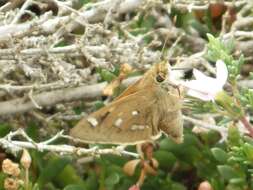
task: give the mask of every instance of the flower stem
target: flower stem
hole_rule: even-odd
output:
[[[29,190],[29,169],[26,168],[25,171],[25,190]]]
[[[249,132],[250,136],[253,137],[253,128],[249,122],[246,118],[245,116],[244,116],[240,118],[240,120],[244,126]]]
[[[135,184],[139,187],[141,187],[144,182],[146,176],[146,172],[144,168],[143,170],[142,168],[140,176],[137,183]]]

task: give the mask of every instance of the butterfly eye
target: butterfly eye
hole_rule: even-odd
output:
[[[156,77],[156,81],[160,83],[164,81],[165,80],[162,76],[158,74]]]

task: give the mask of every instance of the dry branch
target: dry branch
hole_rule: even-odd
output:
[[[124,150],[125,146],[118,146],[114,148],[100,149],[97,147],[89,148],[85,148],[77,147],[69,145],[61,144],[63,145],[51,145],[49,144],[60,138],[65,138],[69,139],[74,140],[74,139],[68,136],[63,135],[63,131],[60,132],[51,138],[49,140],[37,143],[30,138],[22,129],[19,129],[18,131],[12,132],[8,134],[4,137],[0,139],[0,146],[11,151],[11,152],[15,154],[16,152],[20,151],[25,148],[28,149],[35,149],[39,151],[47,151],[56,152],[60,154],[70,154],[74,155],[75,154],[79,156],[84,155],[89,155],[96,156],[106,154],[110,154],[123,155],[130,156],[138,158],[139,156],[138,154]],[[24,141],[16,140],[12,140],[13,137],[18,137],[16,136],[21,136],[26,140]]]
[[[89,99],[93,98],[93,99],[102,95],[102,92],[105,87],[107,83],[105,82],[88,86],[81,86],[74,88],[69,88],[57,90],[49,92],[46,92],[32,96],[32,100],[27,97],[19,98],[12,100],[4,102],[0,102],[0,116],[5,115],[25,112],[28,111],[38,108],[38,106],[41,107],[53,106],[59,103],[67,102],[84,99]],[[139,77],[133,77],[123,82],[123,85],[128,85],[133,82],[137,80]],[[33,103],[34,100],[36,104]]]

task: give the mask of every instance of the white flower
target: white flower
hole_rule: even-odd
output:
[[[189,89],[187,93],[189,95],[200,99],[206,101],[210,101],[210,100],[214,101],[215,97],[219,92],[223,90],[223,86],[224,86],[227,80],[228,76],[228,72],[227,68],[225,64],[222,60],[218,60],[216,63],[216,78],[214,78],[207,76],[203,73],[200,71],[196,69],[193,70],[193,74],[196,79],[190,81],[186,81],[182,83],[181,84]]]

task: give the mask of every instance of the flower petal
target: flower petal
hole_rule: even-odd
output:
[[[197,69],[193,69],[193,74],[196,79],[197,80],[201,80],[199,81],[203,80],[206,80],[207,76],[202,72]]]
[[[208,94],[206,94],[193,90],[188,90],[187,94],[190,96],[200,99],[204,101],[208,101],[213,100],[213,97]]]
[[[208,94],[215,94],[217,90],[218,92],[220,88],[220,86],[221,85],[217,84],[217,80],[213,79],[211,80],[201,80],[203,81],[197,80],[187,81],[183,83],[183,87],[184,86],[190,89],[201,93]]]
[[[226,64],[221,60],[218,60],[216,63],[216,77],[219,82],[222,86],[226,83],[228,76],[228,72]]]
[[[190,89],[192,89],[198,91],[202,91],[203,85],[203,83],[201,81],[197,80],[193,80],[189,81],[185,81],[181,82],[182,85]]]
[[[217,73],[216,74],[217,78],[214,78],[207,76],[202,72],[196,69],[193,70],[194,77],[196,78],[195,80],[180,82],[181,85],[188,88],[188,95],[198,98],[202,100],[207,101],[214,100],[217,93],[221,92],[226,81],[228,76],[228,72],[227,68],[225,64],[222,60],[218,60],[216,63],[216,69]]]

